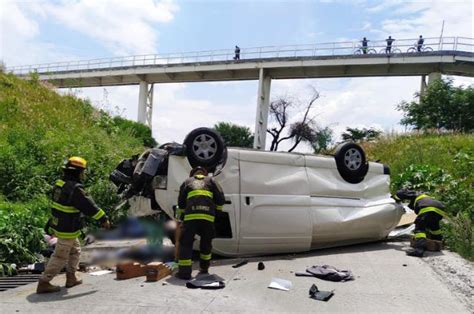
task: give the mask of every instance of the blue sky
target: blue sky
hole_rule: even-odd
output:
[[[303,44],[359,39],[366,35],[369,39],[383,39],[390,35],[396,38],[415,38],[420,34],[437,37],[445,20],[444,35],[473,37],[473,1],[402,1],[398,0],[378,1],[194,1],[150,0],[122,1],[118,0],[24,1],[0,0],[0,58],[9,66],[25,64],[150,53],[180,52],[231,48],[236,44],[243,48],[261,46]],[[413,77],[387,78],[285,80],[272,82],[272,98],[286,93],[304,99],[308,94],[308,86],[315,86],[321,95],[314,113],[318,115],[318,122],[323,126],[330,125],[338,135],[347,126],[365,127],[373,126],[387,131],[403,129],[397,124],[401,115],[394,108],[401,100],[411,100],[420,85],[419,78]],[[155,86],[155,101],[153,133],[160,142],[181,140],[190,129],[203,125],[211,126],[218,121],[231,121],[254,128],[257,81],[242,82],[167,84]],[[92,88],[70,91],[81,97],[90,98],[96,106],[111,109],[135,120],[138,95],[138,86],[123,87]],[[459,77],[457,84],[473,84],[473,79]]]

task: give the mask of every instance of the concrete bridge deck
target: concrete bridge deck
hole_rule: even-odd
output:
[[[133,85],[145,81],[149,83],[167,83],[246,80],[259,80],[259,69],[264,68],[267,75],[274,79],[318,78],[343,77],[398,76],[419,76],[437,72],[449,75],[474,76],[474,53],[459,51],[436,51],[418,54],[406,53],[387,55],[376,54],[358,55],[319,56],[267,58],[261,59],[249,59],[234,61],[214,61],[171,64],[135,65],[43,72],[39,74],[40,80],[46,80],[60,88],[104,86]]]

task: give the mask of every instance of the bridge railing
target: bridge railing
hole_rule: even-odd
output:
[[[418,38],[412,39],[397,39],[392,43],[390,51],[387,50],[387,40],[379,40],[369,41],[365,50],[360,41],[333,42],[302,45],[272,46],[241,48],[240,53],[240,60],[251,59],[261,59],[295,57],[332,56],[345,56],[362,54],[377,55],[388,54],[393,55],[404,53],[421,53],[433,51],[459,51],[474,52],[474,38],[462,37],[440,37],[436,38],[425,38],[423,45],[418,52],[417,46]],[[220,61],[234,61],[236,56],[234,49],[224,49],[220,50],[198,51],[180,53],[139,55],[122,57],[104,58],[85,60],[8,67],[7,71],[20,75],[36,72],[40,74],[63,72],[103,70],[139,66],[166,65],[174,65],[186,63],[194,63]]]

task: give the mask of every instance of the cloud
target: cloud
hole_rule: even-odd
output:
[[[158,34],[156,23],[169,23],[179,9],[173,0],[163,0],[159,2],[151,0],[119,1],[105,0],[98,1],[90,0],[77,0],[54,2],[39,1],[23,2],[4,0],[2,4],[0,30],[0,58],[6,62],[7,66],[51,62],[65,61],[78,58],[77,51],[71,51],[77,47],[63,47],[61,42],[47,41],[42,37],[41,28],[46,21],[65,29],[61,32],[66,33],[68,29],[78,32],[93,39],[100,45],[107,48],[112,54],[119,55],[155,53],[157,48]],[[74,32],[69,32],[68,36],[75,37]]]
[[[7,65],[31,63],[39,62],[45,60],[40,57],[43,53],[50,45],[43,43],[41,44],[34,42],[34,38],[40,33],[39,24],[32,18],[31,9],[20,7],[19,3],[7,0],[2,2],[2,7],[0,11],[0,59],[4,61]]]
[[[387,1],[375,6],[368,6],[367,11],[373,13],[385,12],[389,17],[383,20],[380,24],[379,30],[387,34],[391,34],[401,38],[413,38],[423,33],[424,37],[439,37],[443,20],[445,21],[444,36],[458,36],[473,37],[473,6],[471,0],[463,1],[409,1],[396,1]]]
[[[150,0],[119,1],[107,0],[97,1],[93,0],[82,0],[78,1],[63,1],[59,3],[44,3],[43,8],[45,14],[53,17],[60,23],[73,30],[84,34],[102,43],[115,55],[132,54],[144,54],[156,52],[157,34],[154,23],[168,23],[173,19],[178,7],[172,0],[164,0],[157,2]]]

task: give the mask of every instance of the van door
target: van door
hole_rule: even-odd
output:
[[[305,169],[304,155],[253,151],[248,151],[240,151],[240,182],[241,186],[240,213],[240,229],[239,254],[256,254],[305,251],[309,249],[311,244],[312,224],[310,217],[310,200],[307,176]]]

